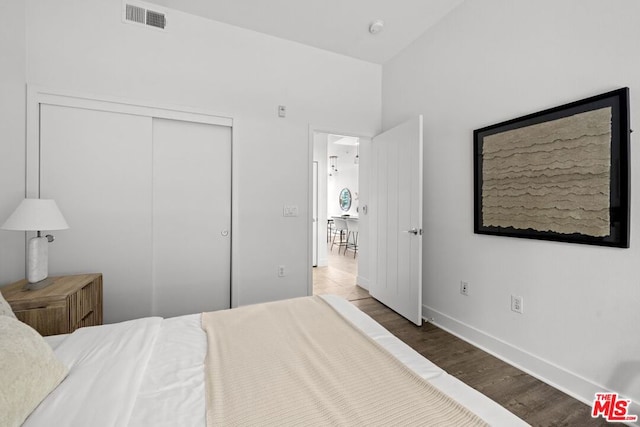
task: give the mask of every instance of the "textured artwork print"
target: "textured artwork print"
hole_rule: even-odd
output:
[[[488,136],[484,138],[483,148],[482,195],[483,225],[556,232],[566,234],[578,233],[598,237],[607,236],[610,232],[609,214],[611,147],[611,108],[608,107]]]
[[[474,233],[629,248],[630,216],[629,151],[631,130],[629,124],[629,88],[623,88],[613,91],[474,130]]]

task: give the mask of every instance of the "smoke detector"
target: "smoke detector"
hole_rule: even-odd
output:
[[[369,32],[372,34],[376,34],[382,31],[384,26],[384,21],[379,19],[372,22],[369,27]]]

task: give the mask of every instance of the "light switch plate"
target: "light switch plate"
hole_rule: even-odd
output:
[[[298,215],[298,206],[296,205],[285,205],[283,208],[283,216],[286,217],[297,217]]]

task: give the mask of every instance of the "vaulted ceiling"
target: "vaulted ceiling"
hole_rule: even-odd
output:
[[[150,0],[152,3],[266,34],[371,62],[382,64],[401,51],[428,29],[442,19],[465,0],[265,0]],[[369,25],[376,20],[383,20],[385,29],[376,34],[369,33]]]

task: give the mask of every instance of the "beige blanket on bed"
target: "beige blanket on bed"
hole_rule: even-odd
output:
[[[208,348],[206,359],[206,418],[208,426],[257,425],[263,426],[304,425],[385,426],[394,425],[467,426],[486,425],[482,420],[408,369],[384,349],[349,323],[320,297],[307,297],[202,314],[202,325],[207,334]]]

